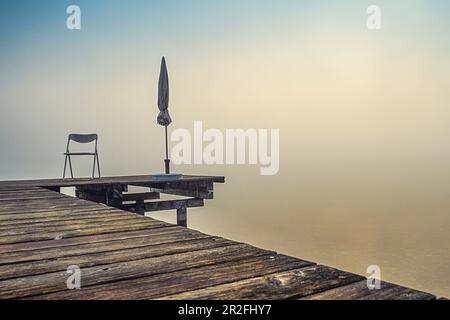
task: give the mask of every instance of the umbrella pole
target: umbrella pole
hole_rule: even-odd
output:
[[[168,126],[165,126],[165,133],[166,151],[165,168],[165,172],[166,174],[170,174],[170,164],[169,155],[168,138]]]

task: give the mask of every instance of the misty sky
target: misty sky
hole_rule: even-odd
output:
[[[418,152],[447,152],[441,143],[449,142],[448,97],[450,41],[448,37],[450,14],[448,1],[377,1],[383,12],[383,30],[374,32],[366,29],[366,7],[374,1],[203,1],[64,1],[58,0],[30,1],[20,0],[0,2],[0,117],[0,178],[59,176],[60,155],[68,132],[98,132],[102,140],[100,147],[105,156],[103,165],[108,173],[156,171],[159,162],[161,130],[155,124],[156,86],[160,57],[167,55],[172,88],[171,105],[176,127],[192,128],[193,120],[203,120],[206,126],[221,128],[282,128],[282,142],[288,149],[300,144],[310,155],[322,157],[340,150],[353,154],[379,151],[376,147],[391,148],[402,154]],[[82,9],[82,31],[66,30],[66,7],[74,2]],[[298,161],[295,153],[284,161]]]

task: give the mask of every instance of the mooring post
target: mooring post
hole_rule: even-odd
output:
[[[177,225],[182,227],[186,227],[187,229],[187,209],[186,207],[182,207],[182,208],[177,209]]]

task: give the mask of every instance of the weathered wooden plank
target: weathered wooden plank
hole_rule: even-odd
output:
[[[237,245],[178,254],[174,255],[157,257],[121,263],[117,263],[82,269],[82,276],[81,283],[82,287],[87,289],[91,286],[111,283],[109,282],[128,279],[132,282],[142,279],[155,275],[169,273],[169,277],[173,276],[174,272],[199,267],[205,268],[205,266],[220,264],[224,262],[235,261],[240,261],[247,258],[264,258],[268,259],[267,252],[245,245]],[[0,282],[0,299],[8,299],[19,298],[61,291],[67,292],[66,282],[68,274],[64,271],[3,281]],[[115,286],[121,286],[124,281],[120,281],[119,283],[115,282]],[[161,283],[158,289],[162,290]],[[78,292],[83,292],[83,289]]]
[[[88,228],[81,230],[54,231],[26,234],[4,236],[0,237],[0,245],[7,244],[17,243],[38,241],[59,239],[76,237],[108,233],[117,232],[142,230],[152,228],[156,228],[167,227],[169,224],[161,222],[151,221],[149,221],[144,223],[140,222],[136,224],[134,223],[126,225],[122,224],[118,225],[111,225],[99,227]]]
[[[389,283],[383,282],[380,290],[369,290],[367,286],[367,280],[362,281],[323,292],[304,297],[305,300],[432,300],[437,299],[433,295],[399,286]]]
[[[114,218],[96,223],[84,222],[78,220],[74,222],[70,221],[68,223],[64,223],[55,225],[41,226],[38,227],[34,226],[27,226],[23,227],[9,228],[5,230],[0,230],[0,244],[2,237],[44,233],[53,231],[56,232],[62,232],[76,230],[82,231],[82,230],[95,228],[121,226],[134,224],[133,225],[143,224],[142,225],[150,224],[154,224],[156,220],[151,220],[144,217],[138,216],[135,217],[131,216],[130,217],[124,216],[125,217]]]
[[[73,300],[108,299],[154,299],[160,297],[222,284],[289,270],[305,267],[312,263],[280,255],[266,255],[244,259],[238,254],[232,262],[230,258],[220,259],[225,262],[211,265],[205,265],[211,262],[211,257],[205,256],[204,261],[192,257],[187,254],[173,266],[179,268],[179,263],[185,265],[181,271],[161,274],[155,272],[155,276],[140,277],[140,278],[89,287],[84,287],[80,290],[72,291],[65,290],[57,293],[39,296],[35,299],[54,299],[59,300],[69,299]],[[171,268],[172,260],[162,263],[162,272],[167,272],[167,268]],[[188,269],[193,264],[199,267]],[[155,271],[156,267],[151,266],[151,270]]]
[[[3,212],[0,212],[0,219],[5,220],[9,219],[14,216],[19,219],[24,218],[28,215],[40,216],[44,216],[47,214],[68,214],[72,212],[78,212],[101,211],[113,211],[118,209],[99,204],[90,203],[88,204],[72,204],[73,205],[57,204],[49,205],[44,208],[29,207],[19,208],[4,209]]]
[[[74,205],[93,204],[77,198],[60,197],[62,198],[53,198],[45,197],[40,199],[23,199],[19,201],[12,200],[10,201],[4,201],[0,202],[2,211],[5,209],[11,210],[12,209],[33,208],[33,207],[41,209],[41,208],[45,208],[49,205],[70,205],[70,204]]]
[[[74,204],[72,205],[79,204],[87,204],[87,202],[83,200],[76,198],[71,198],[64,196],[60,197],[48,197],[28,199],[23,198],[18,200],[3,200],[0,203],[2,209],[6,208],[8,209],[32,207],[44,207],[48,205],[59,205]]]
[[[48,202],[63,203],[72,200],[72,202],[82,202],[87,203],[81,199],[74,197],[68,196],[64,194],[53,192],[52,191],[49,195],[39,196],[30,197],[28,198],[22,194],[15,197],[21,197],[21,198],[24,202],[25,203],[38,203],[36,204]],[[11,199],[10,201],[9,201],[11,205],[20,205],[20,203],[17,203],[16,199]],[[8,205],[8,200],[4,199],[1,204],[3,206]],[[12,198],[12,196],[8,196],[10,197]],[[6,195],[5,198],[7,197]]]
[[[17,197],[22,197],[25,204],[26,203],[43,204],[47,202],[56,203],[65,203],[69,202],[76,203],[89,203],[82,199],[75,197],[69,196],[65,194],[54,192],[49,191],[48,194],[42,194],[36,195],[29,197],[24,196],[26,195],[17,195]],[[21,205],[13,199],[10,201],[10,205]],[[4,200],[1,204],[3,206],[8,205],[8,201]],[[13,196],[7,196],[12,197]]]
[[[212,238],[217,239],[219,238],[181,228],[159,228],[150,233],[147,233],[138,238],[112,239],[106,241],[95,243],[77,243],[65,246],[41,248],[31,250],[12,252],[13,250],[6,252],[0,253],[0,265],[6,265],[14,263],[31,262],[31,261],[46,260],[79,255],[137,248],[165,243],[185,241]]]
[[[100,218],[111,217],[111,218],[120,216],[121,217],[128,216],[121,211],[106,210],[102,209],[97,211],[90,211],[78,212],[78,214],[62,214],[58,215],[58,214],[40,217],[39,216],[21,219],[16,216],[10,216],[10,219],[0,219],[0,226],[17,226],[26,224],[30,225],[34,224],[67,221],[74,221],[78,220],[80,221],[97,219]]]
[[[12,196],[19,197],[23,197],[25,201],[36,201],[36,202],[45,200],[45,197],[50,198],[52,198],[52,201],[60,201],[64,199],[74,199],[79,200],[78,198],[64,194],[63,193],[46,190],[46,191],[16,192],[12,194],[5,194],[4,197]],[[44,196],[44,200],[42,197],[40,196]],[[46,189],[42,189],[40,190],[44,190]],[[27,196],[29,195],[30,197]]]
[[[28,194],[8,195],[1,195],[0,198],[0,205],[2,205],[2,203],[13,202],[22,201],[39,200],[43,200],[60,199],[65,198],[65,196],[57,193],[55,193],[51,195],[45,194],[40,194],[34,195]]]
[[[14,224],[4,225],[0,224],[0,237],[3,232],[9,232],[15,234],[20,234],[20,232],[28,233],[32,232],[33,233],[41,231],[51,229],[60,230],[77,229],[79,225],[80,227],[101,225],[105,225],[109,223],[114,222],[122,221],[125,223],[128,221],[135,221],[134,217],[127,215],[122,214],[118,213],[120,214],[103,215],[95,217],[91,216],[86,216],[90,219],[63,220],[63,219],[54,221],[36,222]]]
[[[163,228],[155,228],[132,230],[117,230],[116,232],[112,231],[108,233],[104,233],[89,235],[67,238],[58,238],[54,239],[30,242],[6,244],[4,245],[0,245],[0,253],[27,252],[34,250],[38,250],[52,248],[60,248],[90,244],[96,245],[110,241],[120,241],[137,239],[143,237],[151,237],[155,235],[158,235],[166,231],[169,232],[184,229],[179,227],[170,225]],[[191,230],[187,230],[194,234],[198,232]]]
[[[24,214],[31,214],[44,215],[48,213],[71,212],[83,211],[92,210],[110,210],[114,209],[105,205],[91,203],[87,204],[73,203],[69,205],[54,204],[39,208],[33,207],[11,208],[7,209],[3,208],[0,212],[0,219],[9,219],[3,216],[10,215],[14,215],[18,216]]]
[[[143,246],[135,248],[129,248],[122,250],[88,253],[84,253],[80,255],[54,258],[47,260],[32,261],[30,262],[5,265],[0,265],[0,280],[19,278],[21,282],[25,276],[33,276],[67,270],[68,266],[76,265],[83,269],[83,274],[86,269],[94,266],[124,263],[128,264],[132,261],[140,260],[183,253],[191,253],[194,258],[194,251],[196,251],[235,245],[237,244],[228,240],[217,238],[192,239],[184,241],[180,240],[176,241],[173,236],[160,239],[159,243],[151,245],[147,242],[147,246]]]
[[[1,187],[0,185],[0,193],[11,192],[30,191],[47,191],[46,189],[39,187]]]
[[[200,290],[187,292],[172,296],[161,298],[165,300],[277,300],[292,299],[312,294],[362,280],[363,277],[324,266],[317,265],[300,269],[264,276],[207,288]]]
[[[22,195],[26,194],[33,195],[52,195],[55,193],[41,188],[35,188],[37,189],[33,189],[13,190],[0,190],[0,197],[10,196],[15,195]]]
[[[25,191],[30,190],[28,191],[41,190],[47,190],[40,187],[17,187],[11,186],[5,185],[7,186],[0,186],[0,193],[8,192],[13,191],[17,192],[21,191]],[[4,183],[5,183],[7,184],[8,183],[4,181]]]
[[[0,215],[16,213],[18,214],[25,213],[29,213],[41,210],[47,211],[53,209],[58,209],[58,208],[66,210],[71,208],[75,208],[92,207],[94,203],[84,202],[79,202],[68,199],[64,199],[64,202],[52,202],[46,201],[39,203],[28,202],[18,203],[14,205],[2,205],[0,208]]]
[[[107,214],[120,213],[125,216],[136,216],[129,212],[125,212],[116,208],[109,207],[105,206],[80,206],[78,207],[65,207],[65,210],[50,209],[44,212],[34,212],[25,210],[18,212],[12,212],[0,214],[0,222],[6,222],[18,220],[29,220],[33,219],[37,220],[57,217],[64,218],[64,217],[87,216],[91,214],[98,214],[103,213]]]

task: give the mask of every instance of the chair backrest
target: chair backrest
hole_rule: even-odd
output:
[[[97,147],[98,135],[96,134],[70,134],[68,138],[67,146],[66,151],[69,152],[69,150],[70,142],[73,141],[77,143],[83,144],[87,144],[95,141],[95,152],[97,152]]]
[[[70,134],[68,140],[69,142],[72,141],[82,144],[85,144],[93,142],[98,140],[98,135],[96,134]]]

